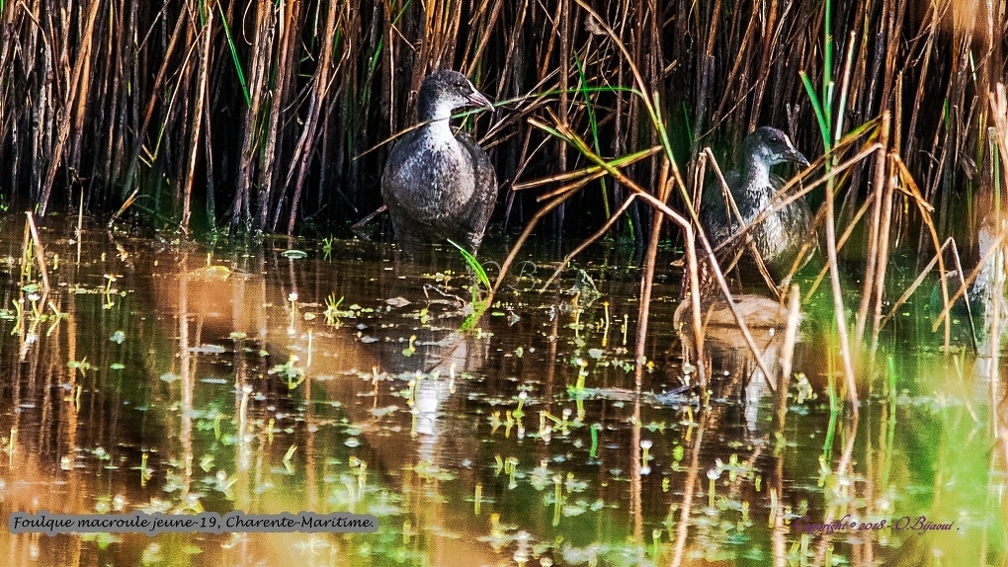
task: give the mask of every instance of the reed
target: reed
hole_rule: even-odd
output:
[[[540,230],[561,239],[608,235],[636,244],[642,254],[669,237],[687,240],[685,226],[661,226],[672,212],[695,227],[695,203],[709,160],[694,159],[708,146],[719,157],[759,123],[784,127],[802,149],[822,148],[824,183],[807,185],[812,202],[825,202],[823,221],[831,263],[859,262],[865,275],[849,339],[847,374],[856,372],[860,342],[877,343],[891,280],[886,260],[895,251],[915,251],[922,261],[950,235],[971,251],[977,205],[999,176],[988,129],[996,121],[987,96],[1008,73],[1008,0],[977,2],[888,0],[767,3],[558,0],[547,2],[488,0],[392,0],[367,3],[194,0],[157,3],[87,0],[57,10],[42,2],[0,2],[0,184],[5,200],[38,212],[77,210],[81,193],[88,213],[137,216],[152,225],[204,232],[226,225],[233,232],[310,232],[348,226],[381,206],[378,185],[390,138],[412,122],[417,87],[430,70],[446,67],[462,69],[499,102],[495,117],[466,123],[488,148],[502,182],[501,217],[509,228],[548,221]],[[879,124],[871,144],[846,150],[844,144],[869,124]],[[830,272],[836,314],[843,318],[842,288]],[[696,232],[697,258],[707,254],[705,234]],[[663,196],[666,163],[672,191]]]
[[[6,92],[0,107],[0,155],[12,166],[3,177],[12,194],[35,201],[41,214],[54,201],[67,210],[74,185],[87,187],[89,211],[113,212],[132,191],[154,197],[158,185],[174,194],[168,211],[181,220],[184,190],[194,154],[203,175],[193,176],[192,198],[231,204],[212,208],[213,222],[232,222],[235,229],[270,230],[283,217],[292,231],[304,216],[338,222],[354,221],[379,204],[374,187],[385,151],[355,159],[406,124],[420,79],[437,66],[462,68],[499,99],[519,99],[535,92],[554,91],[556,116],[584,134],[598,154],[616,156],[659,141],[644,102],[622,91],[588,92],[585,86],[629,84],[633,61],[647,90],[658,96],[679,155],[722,137],[737,139],[760,122],[790,126],[800,147],[814,140],[810,123],[817,122],[827,149],[851,122],[893,111],[895,146],[932,204],[947,217],[968,174],[956,166],[957,155],[978,155],[988,114],[986,94],[1005,70],[1005,1],[980,2],[971,13],[949,0],[930,3],[884,0],[853,4],[805,1],[756,7],[716,1],[695,9],[690,2],[505,2],[498,0],[370,3],[355,9],[316,2],[243,4],[225,1],[140,4],[111,0],[105,10],[99,2],[70,3],[64,14],[37,3],[3,3],[0,66]],[[583,158],[563,143],[545,146],[541,130],[513,120],[491,140],[502,179],[532,178],[577,168]],[[599,180],[599,193],[570,204],[578,226],[598,227],[606,221],[624,189]],[[844,54],[844,95],[838,97],[833,54]],[[640,165],[648,186],[656,185],[660,161]],[[531,196],[516,196],[518,221],[528,220]],[[600,26],[607,23],[629,56],[623,58]],[[938,121],[923,108],[948,108]],[[200,32],[212,12],[214,25],[205,38]],[[207,80],[197,78],[206,51]],[[916,223],[900,226],[904,239]],[[192,137],[199,122],[206,131]],[[203,115],[195,114],[203,96]]]

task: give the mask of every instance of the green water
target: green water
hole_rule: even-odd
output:
[[[283,240],[223,249],[113,232],[89,223],[78,239],[71,224],[52,218],[42,228],[48,293],[37,264],[24,268],[24,216],[0,219],[0,501],[5,519],[15,512],[74,514],[241,512],[251,514],[350,512],[378,518],[373,534],[235,532],[166,534],[0,534],[0,564],[15,565],[1001,565],[1005,559],[1005,467],[991,433],[990,386],[970,356],[939,357],[905,339],[888,339],[876,373],[859,377],[862,405],[856,424],[843,412],[831,426],[826,375],[841,365],[823,324],[807,318],[794,370],[809,382],[795,380],[784,427],[773,430],[771,394],[743,394],[753,366],[745,351],[715,351],[709,405],[681,388],[688,377],[671,320],[679,288],[677,268],[665,267],[654,292],[646,365],[637,374],[633,358],[639,273],[614,251],[585,266],[602,294],[590,304],[568,292],[577,280],[572,269],[547,293],[531,291],[556,265],[534,253],[472,333],[458,331],[470,308],[472,279],[455,251],[445,250],[419,266],[395,262],[391,246],[359,241],[315,242]],[[490,271],[504,252],[490,243],[480,255]]]

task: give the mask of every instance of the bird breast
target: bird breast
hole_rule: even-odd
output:
[[[453,136],[440,136],[425,134],[407,144],[403,144],[405,155],[400,167],[392,173],[392,183],[401,188],[397,198],[402,206],[408,209],[412,217],[423,220],[433,220],[457,215],[459,211],[472,197],[474,186],[474,170],[469,154]]]

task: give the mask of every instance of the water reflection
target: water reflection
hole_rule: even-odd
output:
[[[636,367],[622,337],[633,336],[637,281],[614,270],[599,271],[600,298],[589,307],[561,294],[514,293],[492,307],[479,332],[458,332],[471,295],[471,278],[452,253],[436,255],[423,266],[394,264],[390,251],[369,243],[341,242],[328,256],[315,244],[281,242],[235,250],[211,250],[86,229],[78,241],[71,228],[56,224],[42,231],[50,292],[33,289],[39,273],[23,274],[21,229],[0,233],[0,296],[7,307],[0,319],[0,418],[3,443],[0,482],[3,512],[93,513],[142,511],[351,512],[377,515],[381,527],[375,534],[104,534],[81,536],[2,535],[6,564],[79,565],[152,563],[362,565],[634,564],[825,564],[838,557],[857,565],[925,560],[916,550],[941,550],[946,564],[975,564],[1004,557],[999,501],[990,490],[1004,479],[991,464],[982,403],[961,385],[966,375],[917,358],[893,358],[893,389],[870,396],[859,423],[831,422],[822,377],[833,368],[828,346],[794,362],[816,385],[817,399],[801,399],[793,387],[785,428],[771,426],[768,395],[744,402],[739,391],[753,372],[731,347],[711,364],[718,370],[707,410],[688,397],[648,395],[678,390],[686,376],[673,336],[674,282],[659,283],[652,307],[654,332],[645,366]],[[937,522],[954,522],[955,531],[844,530],[829,534],[799,528],[851,513],[863,519],[925,515]]]

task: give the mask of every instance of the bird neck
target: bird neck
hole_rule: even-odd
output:
[[[763,161],[758,159],[754,156],[748,156],[744,167],[747,189],[751,190],[756,189],[762,189],[771,186],[770,168]]]
[[[423,128],[423,135],[424,137],[437,143],[454,141],[455,137],[451,127],[449,118],[436,118],[428,122]],[[431,119],[421,119],[422,122]]]
[[[451,103],[446,101],[435,93],[422,90],[419,97],[417,109],[418,113],[418,119],[422,122],[426,121],[433,122],[444,122],[446,127],[454,109]]]

